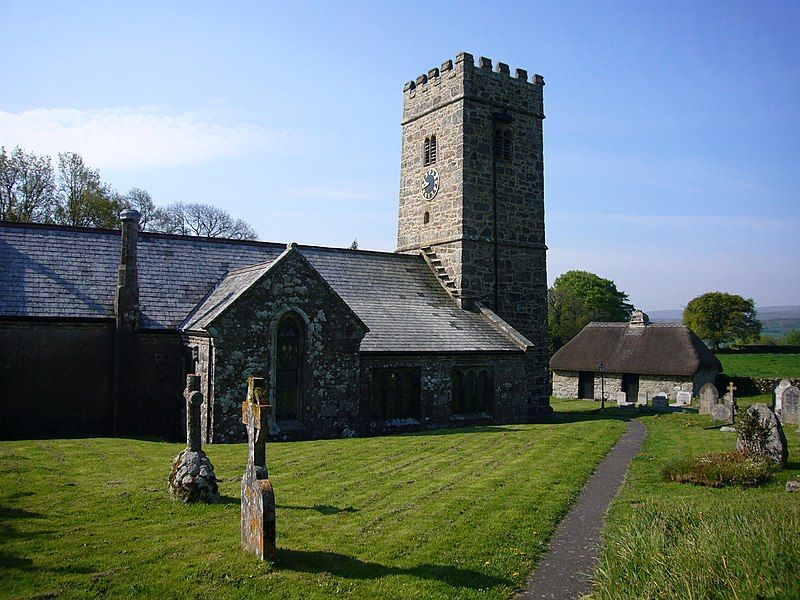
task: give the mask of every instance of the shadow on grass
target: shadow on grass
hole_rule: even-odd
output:
[[[522,431],[521,429],[506,425],[473,425],[465,424],[462,426],[443,429],[437,429],[413,432],[407,432],[398,435],[403,436],[433,436],[452,435],[468,433],[496,433],[515,432]]]
[[[318,504],[313,506],[282,505],[277,505],[276,509],[301,510],[306,510],[315,511],[323,515],[332,515],[346,513],[354,513],[359,511],[351,506],[344,508],[339,508],[332,505]]]
[[[239,497],[233,497],[224,495],[220,495],[220,497],[216,504],[233,504],[240,505],[241,501]]]
[[[280,549],[275,566],[285,570],[309,573],[327,573],[347,579],[376,579],[387,576],[403,575],[442,582],[452,587],[460,587],[474,589],[484,589],[503,585],[510,586],[515,583],[511,580],[482,573],[478,571],[445,565],[422,564],[412,567],[392,567],[372,562],[363,561],[350,556],[328,551],[304,551],[285,549]]]

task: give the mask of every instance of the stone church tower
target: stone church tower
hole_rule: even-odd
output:
[[[454,64],[450,60],[405,84],[398,240],[398,252],[414,253],[422,252],[446,289],[468,310],[476,301],[492,309],[533,343],[527,376],[531,415],[548,410],[547,294],[543,166],[543,78],[517,68],[513,78],[508,65],[482,58],[476,68],[472,54],[460,53]]]

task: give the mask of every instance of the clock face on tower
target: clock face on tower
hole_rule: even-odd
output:
[[[423,197],[429,200],[435,197],[439,190],[439,174],[435,168],[432,168],[427,171],[423,177],[422,191]]]

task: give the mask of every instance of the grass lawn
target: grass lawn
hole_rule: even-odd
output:
[[[717,489],[661,481],[660,471],[672,458],[735,449],[736,434],[710,429],[709,416],[673,414],[641,416],[648,429],[648,436],[641,453],[634,461],[620,495],[612,505],[606,537],[606,547],[597,576],[594,597],[639,600],[662,598],[800,598],[800,495],[784,492],[787,479],[800,479],[800,437],[795,426],[785,428],[790,449],[788,469],[779,472],[774,481],[756,489],[732,487]],[[741,408],[755,401],[770,403],[770,396],[739,399]]]
[[[725,373],[732,376],[777,378],[800,377],[800,354],[716,354],[721,362]]]
[[[209,446],[225,502],[215,505],[185,505],[168,499],[166,481],[172,459],[183,446],[139,440],[89,439],[0,442],[0,597],[73,597],[309,598],[348,594],[361,598],[508,598],[524,584],[553,531],[593,469],[625,429],[622,421],[566,412],[552,424],[503,426],[377,438],[269,444],[268,457],[278,503],[278,563],[263,563],[239,550],[239,485],[246,455],[245,445]]]

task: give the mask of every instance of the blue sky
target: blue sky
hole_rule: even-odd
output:
[[[549,280],[572,268],[586,269],[613,280],[644,310],[679,308],[700,293],[717,289],[754,297],[759,305],[800,304],[800,2],[553,2],[549,3],[425,2],[214,2],[6,2],[0,11],[0,47],[3,57],[3,92],[0,96],[0,144],[43,152],[78,151],[116,188],[144,187],[160,203],[196,201],[216,204],[254,224],[263,240],[346,246],[356,237],[362,248],[392,250],[395,245],[403,83],[463,50],[545,75],[545,148]]]

